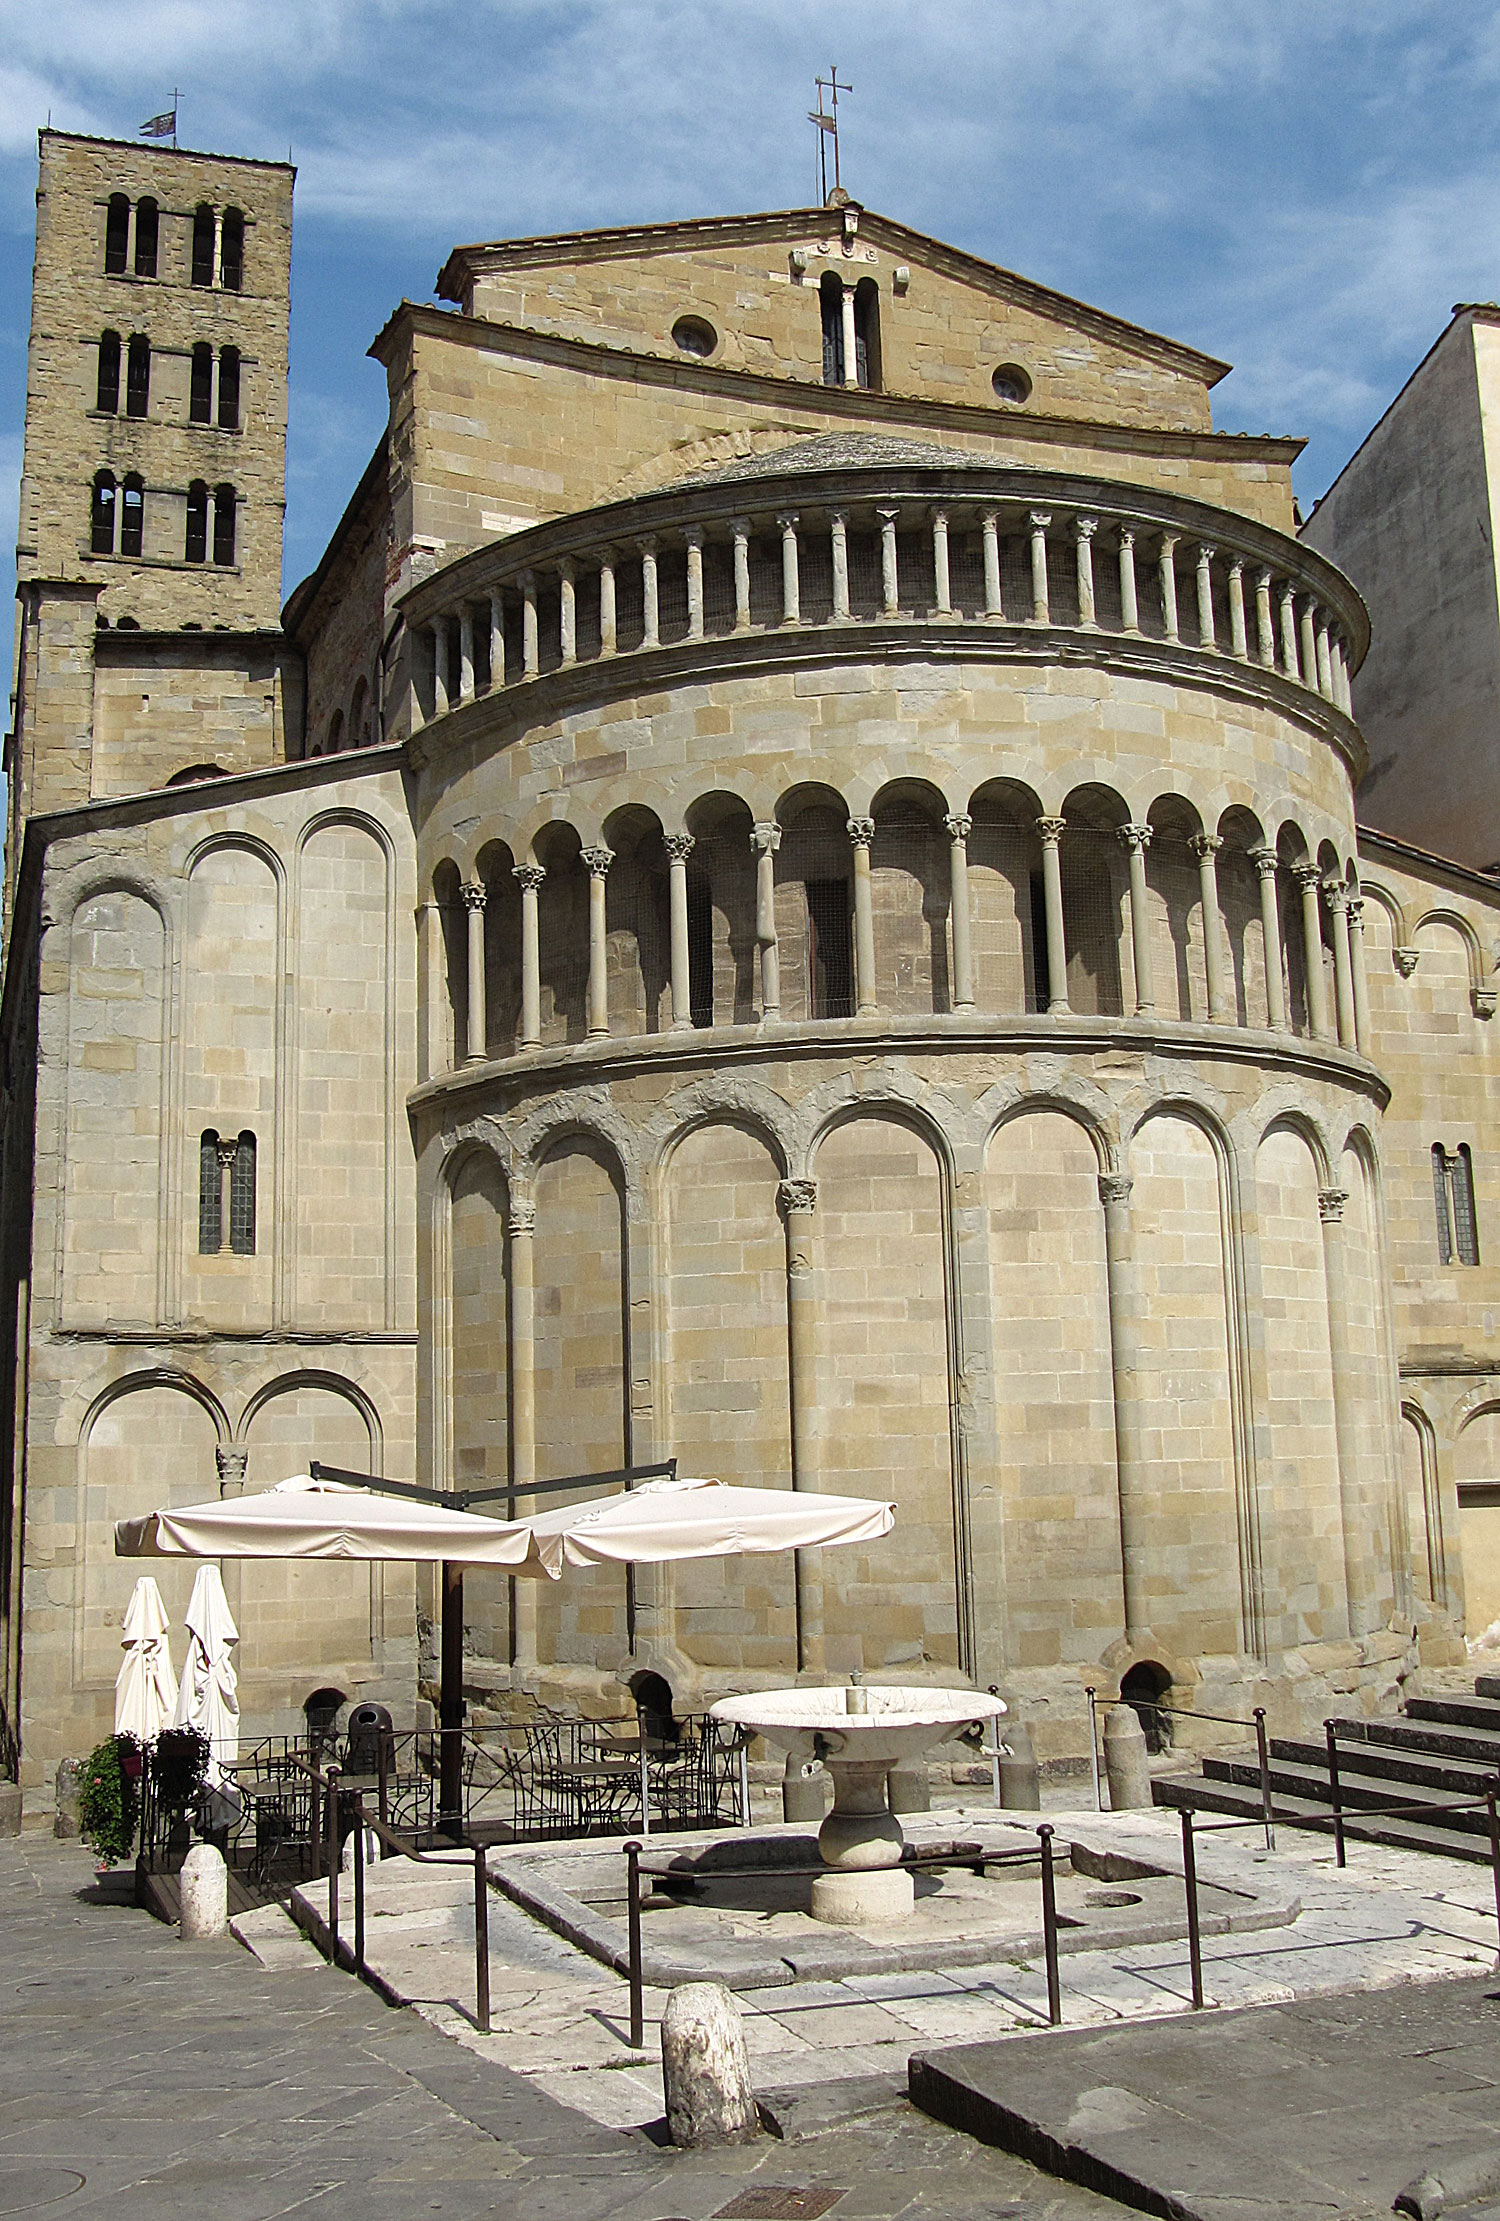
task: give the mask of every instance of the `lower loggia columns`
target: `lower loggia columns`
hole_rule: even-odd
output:
[[[752,827],[751,844],[756,857],[756,939],[760,957],[762,1021],[779,1020],[781,1012],[779,958],[775,910],[775,857],[781,843],[781,828],[773,822],[760,822]]]
[[[950,843],[950,900],[952,927],[953,982],[953,1002],[955,1009],[972,1008],[975,1000],[973,976],[972,938],[967,858],[967,841],[972,828],[972,818],[966,813],[952,813],[944,821]]]
[[[522,1000],[520,1048],[538,1048],[541,1044],[538,895],[546,876],[545,868],[534,862],[512,867],[521,891],[521,972]]]
[[[603,844],[582,849],[582,859],[589,873],[589,927],[587,995],[587,1038],[596,1038],[608,1035],[608,995],[606,881],[615,853]]]
[[[689,924],[687,889],[687,861],[695,845],[693,836],[681,831],[663,837],[669,863],[670,962],[671,970],[672,1031],[692,1030]]]
[[[1321,871],[1315,863],[1304,862],[1292,867],[1301,892],[1306,986],[1309,1022],[1313,1037],[1321,1042],[1335,1038],[1328,1008],[1326,977],[1324,965],[1320,901]]]
[[[1273,1030],[1288,1030],[1288,1014],[1277,890],[1279,860],[1275,848],[1263,846],[1248,852],[1258,874],[1265,978],[1268,1008],[1268,1023]]]
[[[1198,862],[1204,940],[1206,981],[1210,1021],[1231,1022],[1234,1014],[1228,996],[1224,955],[1224,941],[1217,882],[1217,856],[1223,845],[1221,837],[1203,831],[1191,837],[1189,844]]]
[[[1070,1009],[1067,994],[1067,961],[1059,850],[1060,839],[1066,830],[1066,820],[1060,817],[1045,817],[1037,820],[1037,832],[1040,837],[1047,944],[1047,973],[1048,1009],[1052,1014],[1067,1015]]]
[[[483,1063],[487,1054],[487,1030],[485,956],[485,931],[486,889],[482,883],[466,883],[461,890],[467,916],[467,1024],[466,1064]]]
[[[867,817],[851,817],[847,827],[852,846],[853,864],[854,958],[857,1016],[873,1014],[877,1008],[875,951],[872,891],[870,873],[870,852],[875,830],[874,819]]]
[[[817,1325],[818,1298],[815,1247],[816,1182],[810,1178],[786,1178],[779,1185],[777,1199],[786,1232],[788,1349],[793,1488],[813,1492],[819,1488],[816,1427],[818,1376]],[[821,1550],[797,1551],[795,1560],[798,1672],[820,1679],[824,1672],[824,1606]]]
[[[1137,1015],[1154,1014],[1155,1005],[1145,853],[1151,842],[1153,828],[1147,823],[1128,823],[1118,828],[1118,838],[1127,852],[1131,941],[1135,980],[1135,1006]]]

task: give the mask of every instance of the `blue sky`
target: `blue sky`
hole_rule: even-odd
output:
[[[183,144],[297,161],[286,585],[314,564],[384,420],[384,379],[364,350],[398,298],[426,298],[449,243],[464,239],[806,203],[814,197],[813,72],[833,59],[856,89],[845,106],[845,180],[866,205],[1236,363],[1214,398],[1220,428],[1304,434],[1297,490],[1310,507],[1444,325],[1453,302],[1500,294],[1500,0],[825,0],[818,8],[764,0],[212,0],[0,0],[0,550],[13,546],[28,314],[36,129],[42,122],[127,138],[180,87]]]

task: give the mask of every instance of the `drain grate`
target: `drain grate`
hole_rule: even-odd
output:
[[[800,2188],[770,2185],[746,2189],[718,2211],[714,2221],[820,2221],[847,2193],[844,2189],[821,2186]]]

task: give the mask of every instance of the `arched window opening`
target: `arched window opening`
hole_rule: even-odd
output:
[[[805,882],[809,924],[812,1017],[817,1018],[853,1017],[855,1010],[850,883],[842,879],[811,879]]]
[[[326,1687],[313,1691],[304,1702],[303,1707],[313,1759],[316,1764],[323,1743],[334,1735],[338,1714],[348,1700],[338,1688]]]
[[[881,390],[882,381],[879,317],[879,290],[875,279],[864,277],[857,283],[854,296],[857,383],[860,387],[875,391]]]
[[[226,345],[220,349],[219,368],[218,424],[222,429],[237,429],[239,425],[240,370],[240,352],[234,345]]]
[[[820,282],[820,303],[823,359],[822,380],[825,386],[843,386],[845,376],[842,304],[843,284],[835,272],[826,272]]]
[[[123,556],[140,558],[143,551],[143,529],[144,507],[143,482],[139,475],[129,474],[123,480],[120,535],[120,551]]]
[[[91,512],[91,551],[96,554],[110,554],[114,553],[117,499],[116,483],[112,474],[101,470],[93,481]]]
[[[629,1685],[636,1707],[641,1733],[650,1741],[675,1743],[680,1737],[680,1726],[674,1715],[673,1691],[664,1676],[652,1671],[645,1671],[634,1676]]]
[[[1439,1256],[1443,1265],[1477,1266],[1480,1262],[1472,1158],[1469,1145],[1461,1144],[1456,1152],[1447,1151],[1442,1144],[1433,1144],[1432,1159]]]
[[[128,198],[122,192],[110,196],[107,210],[105,245],[105,274],[124,274],[127,268],[130,210]]]
[[[193,481],[189,487],[187,496],[184,556],[188,563],[203,563],[207,557],[208,505],[208,487],[203,481]]]
[[[216,565],[232,566],[236,558],[236,498],[233,486],[221,484],[214,490],[213,560]]]
[[[710,1028],[714,1024],[713,967],[713,913],[711,883],[706,875],[692,873],[687,878],[688,935],[690,1011],[692,1025],[697,1028]]]
[[[324,750],[324,754],[332,754],[341,751],[345,744],[343,711],[336,711],[330,723]]]
[[[1121,1680],[1121,1699],[1138,1713],[1149,1753],[1159,1753],[1171,1749],[1171,1715],[1164,1708],[1172,1684],[1170,1675],[1164,1667],[1153,1662],[1141,1662],[1130,1668]]]
[[[230,1248],[235,1255],[253,1255],[256,1247],[256,1144],[254,1134],[244,1130],[237,1138],[230,1170]]]
[[[206,1129],[200,1137],[199,1208],[199,1233],[198,1246],[200,1254],[215,1254],[222,1248],[222,1176],[219,1158],[219,1137],[216,1131]]]
[[[119,404],[121,357],[121,337],[117,331],[105,331],[99,340],[96,398],[96,408],[103,413],[117,413]]]
[[[1051,963],[1044,878],[1041,870],[1031,872],[1029,886],[1032,962],[1031,999],[1029,1007],[1044,1013],[1051,1007]]]
[[[237,291],[242,288],[244,257],[244,218],[242,212],[231,208],[224,212],[221,228],[220,263],[220,283],[224,288]]]
[[[194,286],[212,287],[214,273],[215,224],[213,208],[201,203],[195,211],[192,245],[191,282]]]
[[[195,343],[192,351],[190,382],[190,422],[207,424],[212,421],[213,354],[211,346],[205,342]]]
[[[148,415],[150,383],[150,342],[144,334],[133,334],[128,343],[126,385],[126,414],[134,418],[144,418]]]
[[[158,204],[153,197],[142,197],[136,207],[134,268],[136,276],[154,279],[157,275],[159,220]]]
[[[356,683],[352,697],[348,723],[349,745],[362,746],[368,744],[370,737],[370,726],[368,708],[368,687],[365,679],[361,677]]]
[[[253,1255],[256,1241],[256,1146],[254,1134],[244,1130],[235,1138],[222,1138],[216,1130],[205,1130],[200,1137],[199,1202],[199,1254],[218,1254],[227,1246],[232,1254]]]

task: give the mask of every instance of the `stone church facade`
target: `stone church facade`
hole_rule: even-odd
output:
[[[1289,440],[1216,434],[1208,395],[1226,366],[842,202],[840,206],[457,248],[438,279],[446,309],[403,303],[378,337],[390,423],[318,568],[278,610],[291,174],[285,168],[43,134],[10,785],[4,1033],[4,1729],[31,1811],[47,1811],[52,1770],[105,1731],[130,1572],[109,1554],[115,1518],[329,1462],[452,1486],[528,1482],[666,1457],[732,1480],[893,1496],[896,1537],[874,1551],[466,1588],[469,1699],[478,1718],[623,1708],[640,1673],[663,1673],[681,1705],[800,1674],[977,1680],[1020,1704],[1046,1758],[1084,1749],[1085,1687],[1171,1686],[1176,1704],[1307,1722],[1338,1698],[1385,1706],[1500,1614],[1500,1425],[1492,1049],[1500,882],[1356,821],[1367,751],[1354,713],[1370,625],[1351,580],[1296,533]],[[408,1568],[232,1568],[247,1726],[285,1730],[324,1691],[421,1705],[429,1586]]]

